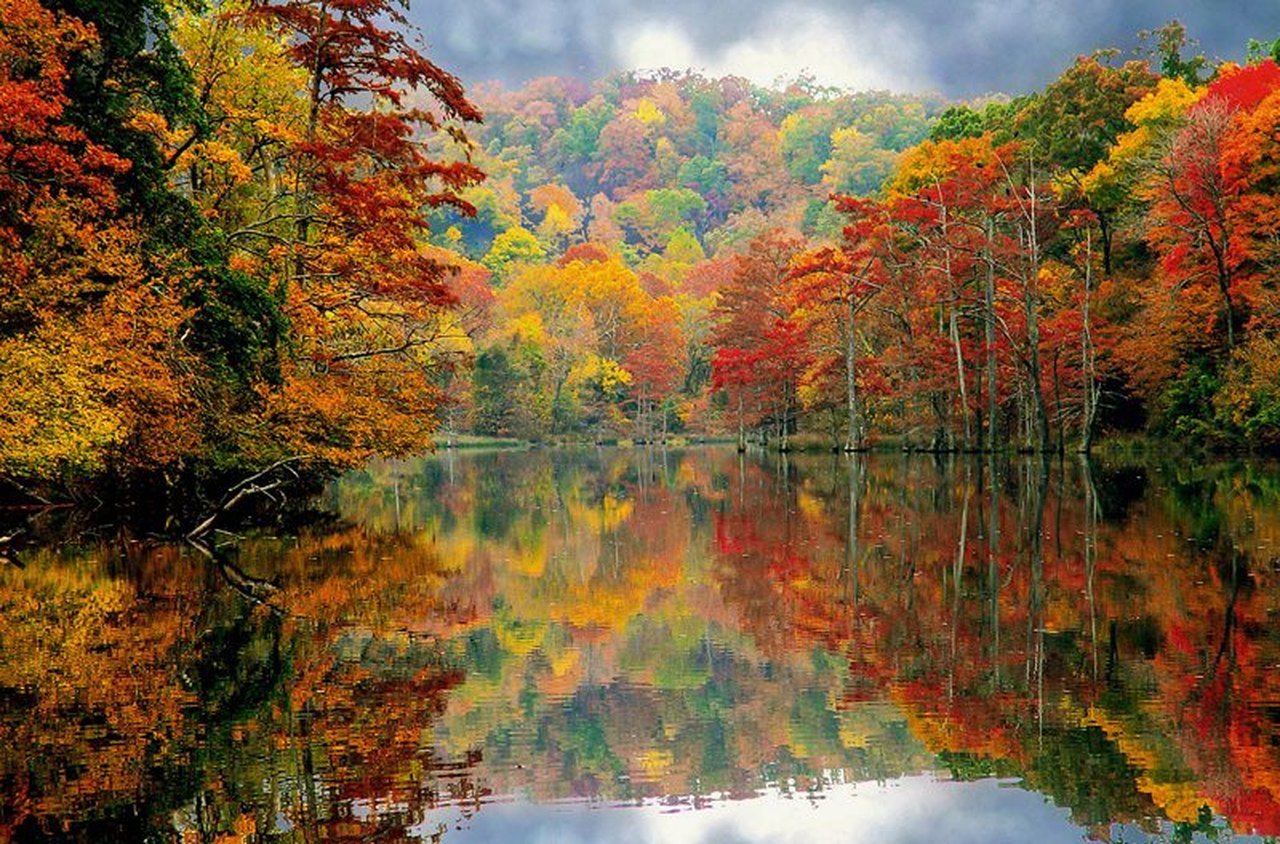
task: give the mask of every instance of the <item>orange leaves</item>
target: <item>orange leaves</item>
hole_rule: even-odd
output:
[[[0,369],[6,388],[0,395],[0,438],[5,444],[2,467],[21,475],[47,477],[75,471],[127,470],[174,463],[198,454],[200,439],[193,375],[198,363],[181,345],[180,333],[189,313],[178,302],[173,292],[136,282],[116,286],[94,310],[76,319],[64,317],[49,320],[34,333],[0,342]]]
[[[1275,176],[1280,166],[1280,146],[1273,131],[1280,88],[1280,68],[1270,61],[1244,69],[1228,68],[1188,110],[1184,122],[1170,133],[1152,173],[1147,195],[1153,201],[1147,218],[1149,242],[1158,249],[1166,282],[1183,299],[1198,286],[1214,287],[1219,300],[1214,331],[1232,348],[1249,312],[1258,305],[1253,279],[1261,259],[1266,260],[1280,217],[1274,194]]]
[[[45,478],[76,471],[99,471],[173,462],[193,453],[199,434],[191,419],[190,377],[195,361],[181,348],[180,331],[190,313],[181,306],[162,265],[145,267],[139,233],[119,218],[112,178],[128,170],[128,163],[94,142],[65,120],[67,63],[73,51],[93,46],[93,30],[70,18],[57,16],[26,0],[4,0],[0,7],[0,137],[0,289],[0,366],[6,387],[0,398],[0,470]]]
[[[957,140],[925,141],[907,152],[901,160],[889,188],[892,194],[909,195],[956,175],[958,171],[974,167],[991,171],[998,170],[999,154],[989,136]]]
[[[207,134],[165,138],[176,182],[226,234],[233,248],[229,265],[271,294],[288,320],[287,361],[279,384],[254,384],[255,394],[239,397],[231,425],[219,418],[211,427],[251,461],[303,453],[331,466],[348,466],[375,453],[399,454],[429,446],[444,374],[466,344],[464,335],[485,320],[491,297],[482,292],[488,273],[470,264],[451,286],[453,255],[427,246],[427,213],[440,205],[475,211],[459,193],[481,180],[460,124],[481,118],[458,81],[419,52],[397,4],[384,0],[348,0],[338,5],[307,0],[232,0],[210,15],[187,13],[179,17],[176,38],[192,65],[208,121]],[[460,316],[447,312],[461,292],[468,312]]]
[[[116,200],[111,178],[129,168],[127,162],[88,140],[82,131],[63,122],[63,111],[69,103],[64,87],[68,74],[67,63],[73,54],[94,45],[93,30],[73,18],[48,11],[33,0],[0,0],[0,101],[5,105],[0,111],[0,246],[15,247],[20,240],[31,235],[41,213],[53,208],[75,219],[110,210]]]

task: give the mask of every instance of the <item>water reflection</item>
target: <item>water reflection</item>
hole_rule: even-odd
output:
[[[0,840],[168,841],[847,840],[985,840],[1243,840],[1280,833],[1280,637],[1271,624],[1280,602],[1280,471],[1253,463],[1195,466],[869,457],[743,457],[729,450],[493,453],[375,464],[333,486],[322,504],[337,517],[289,535],[256,534],[231,547],[234,577],[190,550],[129,540],[41,550],[0,571]]]

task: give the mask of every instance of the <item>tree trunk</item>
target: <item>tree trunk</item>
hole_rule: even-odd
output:
[[[1028,224],[1025,230],[1028,264],[1023,286],[1024,294],[1024,315],[1027,323],[1028,365],[1034,409],[1036,414],[1035,425],[1038,451],[1048,452],[1050,439],[1048,417],[1042,382],[1043,377],[1039,346],[1040,336],[1038,321],[1038,276],[1040,268],[1040,258],[1037,213],[1037,201],[1034,160],[1029,165],[1029,190],[1026,215]]]
[[[1110,278],[1112,273],[1112,232],[1110,220],[1104,213],[1094,210],[1099,223],[1103,262],[1103,270],[1104,278]]]
[[[958,320],[954,304],[950,307],[949,324],[949,330],[955,356],[958,391],[963,434],[963,447],[968,448],[972,441],[972,432],[968,401],[964,358],[958,328]]]
[[[737,406],[738,425],[737,448],[739,453],[745,452],[746,448],[746,439],[743,410],[743,399],[741,389],[739,387]]]
[[[986,267],[986,281],[984,293],[986,361],[988,419],[987,440],[987,450],[994,452],[998,444],[997,422],[998,410],[998,386],[997,360],[995,331],[996,327],[994,304],[995,275],[994,240],[994,220],[987,218],[987,241],[985,253]]]
[[[1096,367],[1091,329],[1092,257],[1091,233],[1086,231],[1086,258],[1084,292],[1082,306],[1082,373],[1084,377],[1084,402],[1082,418],[1081,438],[1078,451],[1086,456],[1091,451],[1093,432],[1099,398],[1096,375]]]
[[[851,452],[860,451],[864,447],[861,415],[856,384],[856,335],[855,326],[856,304],[852,294],[847,300],[847,331],[845,351],[848,421],[848,435],[846,450]]]
[[[947,207],[943,203],[941,211],[941,226],[944,249],[944,267],[948,285],[948,291],[952,299],[948,309],[949,335],[952,342],[956,365],[958,394],[960,403],[960,414],[962,419],[963,445],[966,448],[970,446],[972,439],[963,353],[958,330],[957,301],[959,296],[954,279],[949,239]]]

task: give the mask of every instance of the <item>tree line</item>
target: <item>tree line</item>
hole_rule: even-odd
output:
[[[543,438],[659,440],[676,434],[756,436],[789,444],[798,433],[853,450],[880,444],[939,449],[1090,447],[1096,432],[1143,431],[1223,445],[1274,446],[1280,418],[1275,275],[1278,69],[1273,45],[1253,43],[1243,63],[1214,65],[1190,52],[1178,24],[1150,34],[1148,56],[1124,61],[1112,50],[1079,59],[1041,93],[949,104],[939,97],[841,91],[801,78],[779,89],[673,71],[616,74],[603,80],[538,79],[516,90],[481,85],[473,92],[427,57],[395,0],[224,0],[208,5],[0,0],[0,285],[0,478],[34,498],[109,476],[168,486],[299,457],[324,470],[356,465],[374,454],[412,454],[455,432]]]
[[[481,90],[486,113],[477,160],[491,177],[466,191],[480,213],[461,224],[437,227],[436,241],[470,258],[482,299],[474,303],[474,369],[454,386],[463,425],[484,433],[653,440],[677,431],[793,445],[795,436],[853,450],[882,445],[938,450],[1089,450],[1100,432],[1185,438],[1209,447],[1274,447],[1277,443],[1274,140],[1278,73],[1272,44],[1252,43],[1244,62],[1215,65],[1193,52],[1179,23],[1146,34],[1146,54],[1127,60],[1111,49],[1079,58],[1040,93],[949,105],[935,98],[839,92],[802,79],[780,91],[686,73],[622,74],[587,87],[569,80],[538,80],[517,91]]]

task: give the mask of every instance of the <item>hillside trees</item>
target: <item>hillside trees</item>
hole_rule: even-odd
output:
[[[302,455],[330,468],[427,447],[436,428],[531,437],[628,437],[647,441],[682,432],[782,440],[819,432],[839,447],[1085,449],[1108,428],[1192,434],[1218,443],[1276,441],[1277,226],[1275,121],[1280,68],[1260,52],[1244,67],[1183,58],[1177,28],[1158,31],[1157,60],[1120,62],[1108,50],[1078,59],[1041,93],[947,105],[936,98],[825,89],[804,78],[777,90],[685,72],[621,73],[596,82],[541,78],[513,91],[491,85],[474,97],[421,52],[394,0],[224,0],[203,11],[152,4],[131,18],[118,3],[71,4],[59,13],[33,0],[3,0],[0,158],[0,366],[13,389],[0,398],[4,472],[15,477],[102,471],[189,474]]]
[[[0,126],[5,303],[0,314],[0,368],[15,387],[0,400],[0,473],[46,485],[87,473],[164,473],[172,480],[209,465],[221,469],[298,454],[331,466],[347,465],[375,451],[405,452],[429,443],[452,334],[463,329],[447,309],[455,300],[447,267],[456,261],[426,247],[426,208],[448,206],[469,211],[458,193],[481,177],[464,156],[422,143],[433,135],[466,142],[457,125],[480,118],[457,81],[414,48],[392,3],[224,3],[202,14],[158,5],[91,4],[56,13],[30,0],[6,0],[0,34],[0,83],[10,104]]]
[[[188,455],[197,436],[191,388],[197,361],[179,339],[190,314],[180,298],[188,276],[183,255],[163,255],[138,225],[134,215],[163,215],[144,167],[154,164],[154,152],[129,128],[113,123],[115,101],[85,102],[90,84],[129,78],[137,59],[107,26],[105,42],[96,28],[66,13],[55,13],[29,0],[7,0],[0,8],[0,91],[6,104],[0,123],[0,286],[0,369],[7,387],[0,399],[0,475],[18,479],[46,479],[70,472],[126,471]]]
[[[267,415],[276,429],[294,429],[290,448],[304,440],[329,445],[337,455],[349,449],[402,452],[425,444],[433,426],[432,408],[438,400],[430,349],[439,341],[441,309],[452,301],[444,266],[420,246],[428,228],[423,209],[447,205],[467,209],[458,192],[480,180],[480,172],[469,162],[428,157],[415,134],[445,126],[456,141],[466,142],[458,124],[481,119],[480,111],[467,99],[458,80],[417,51],[405,33],[403,13],[388,0],[334,4],[290,0],[251,3],[244,16],[283,36],[287,57],[306,74],[303,123],[289,150],[293,184],[287,184],[289,232],[282,237],[277,273],[285,285],[285,311],[293,325],[296,361],[287,389],[272,397]],[[337,406],[323,406],[335,380],[346,387]]]

